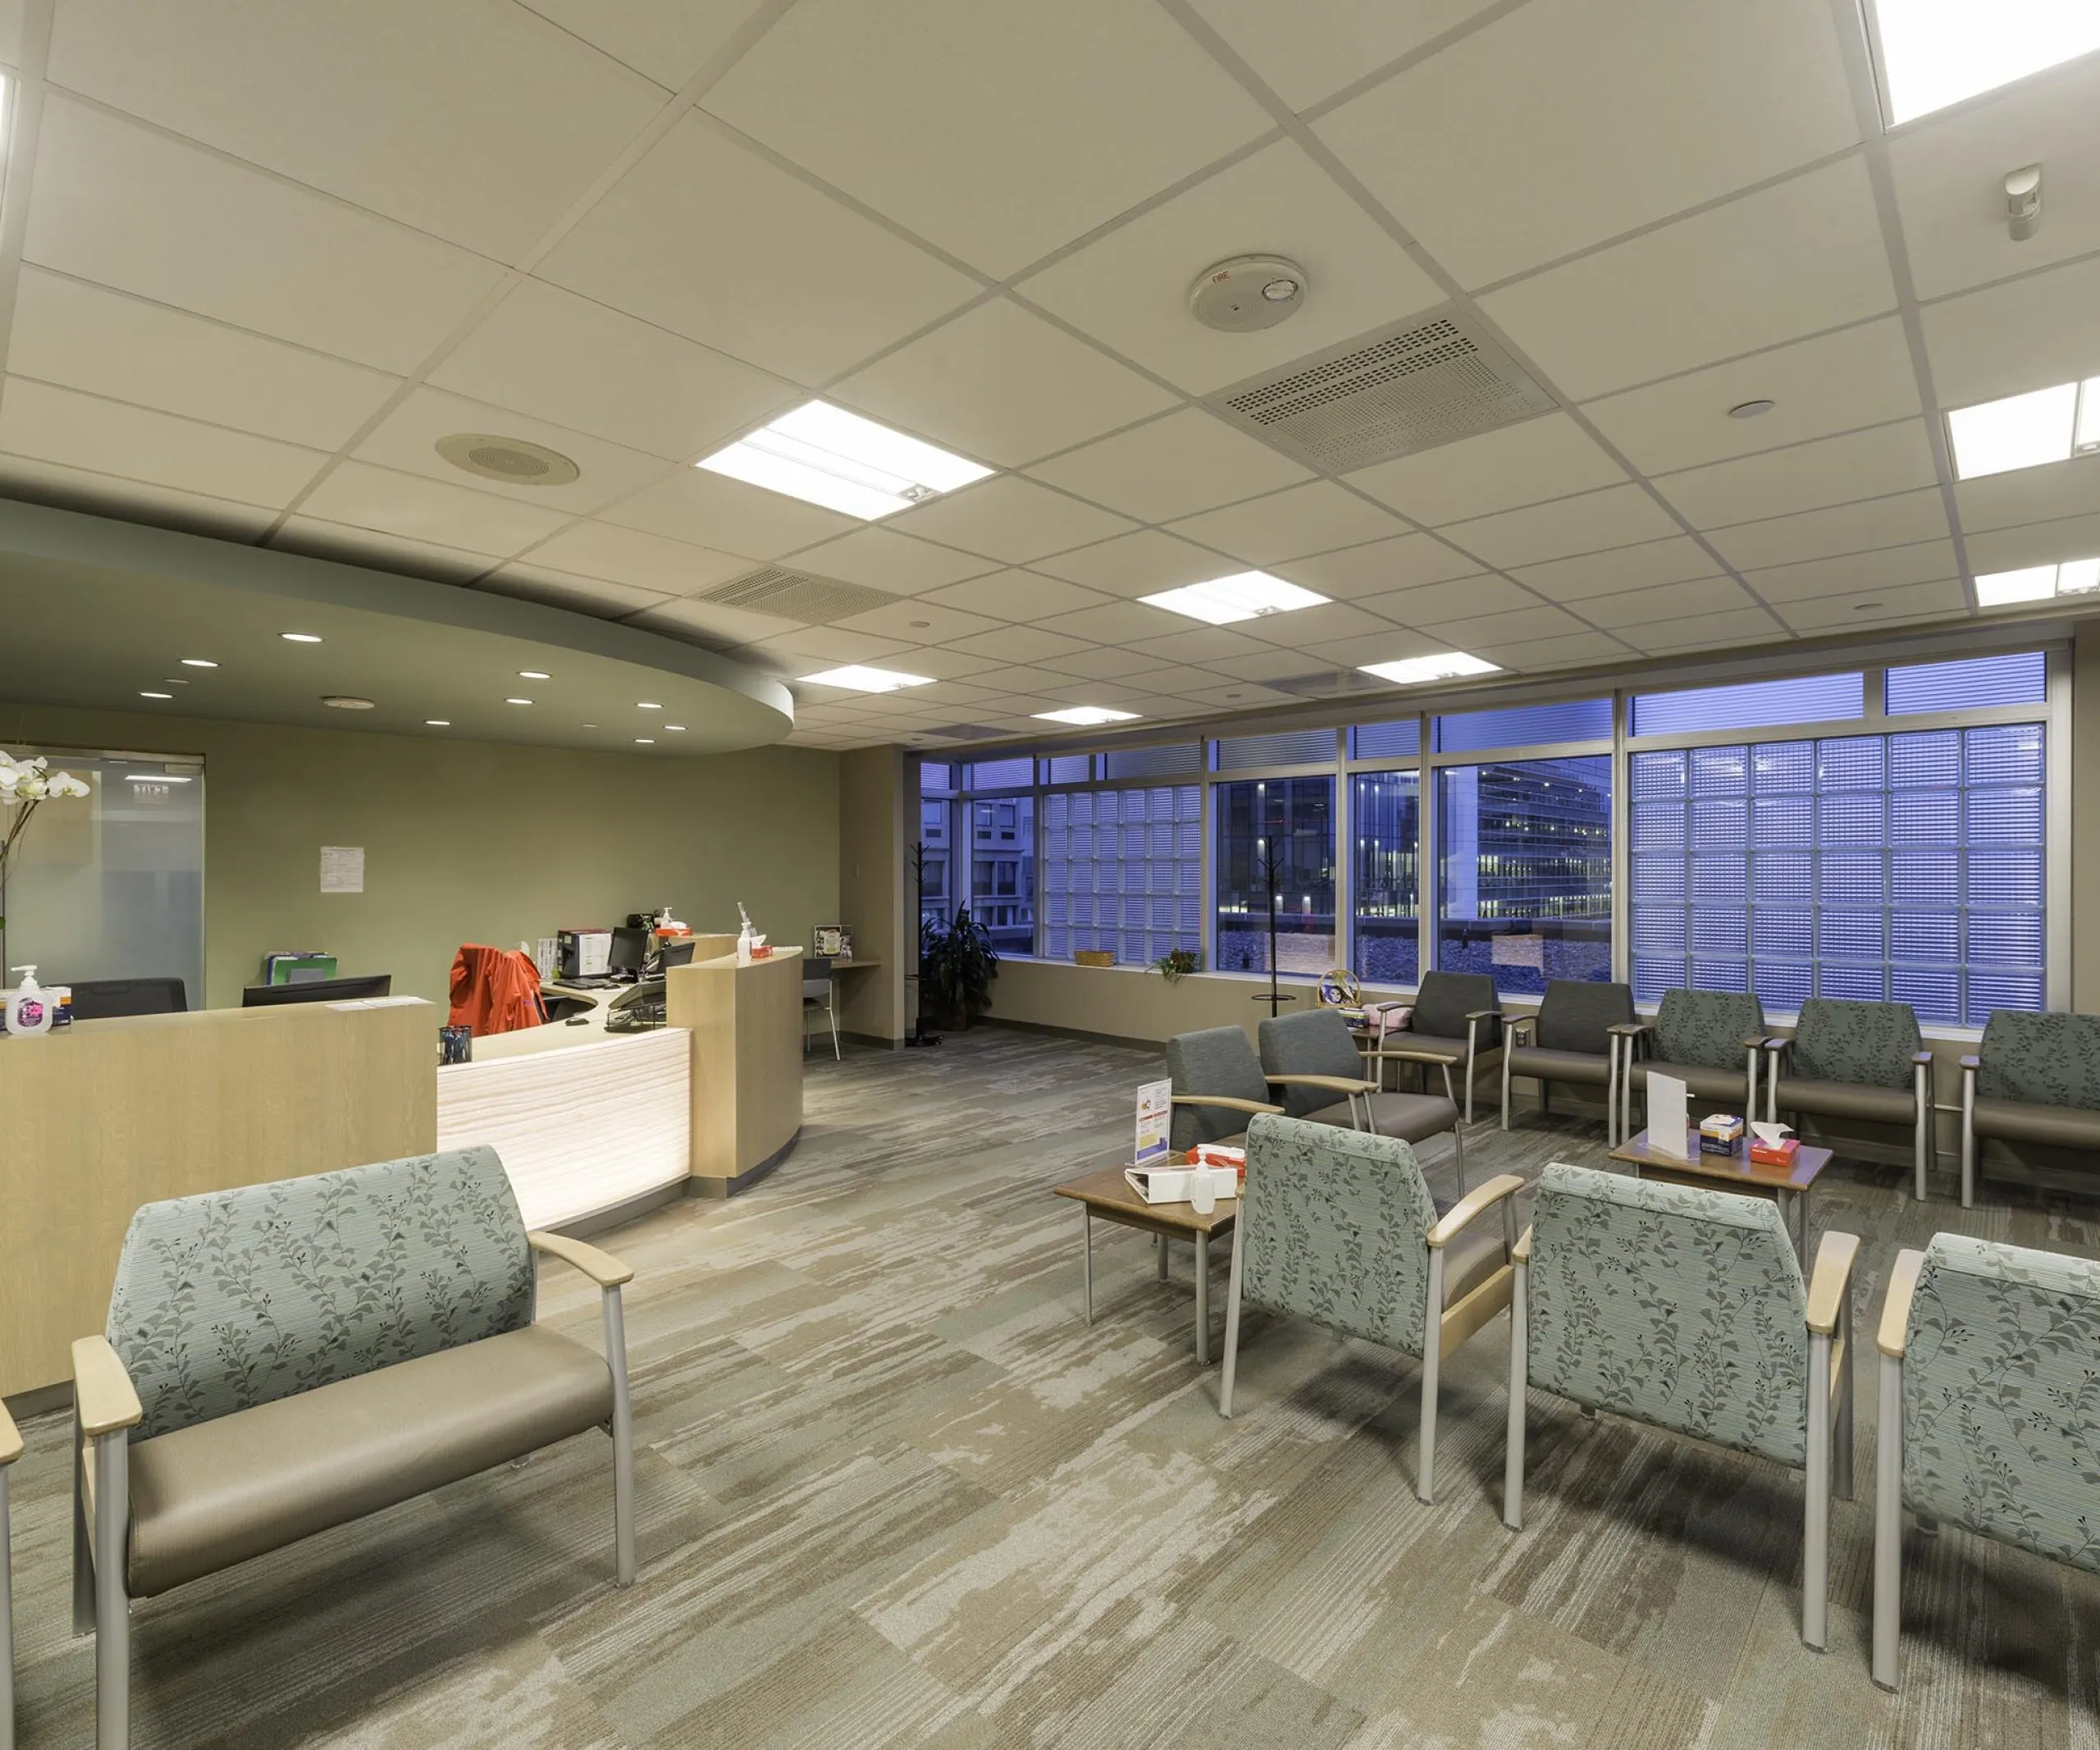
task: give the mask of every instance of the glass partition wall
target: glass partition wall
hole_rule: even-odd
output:
[[[1629,980],[1645,1005],[1673,986],[1756,991],[1776,1019],[1813,994],[1910,1001],[1929,1023],[1979,1026],[1991,1008],[2060,1006],[2067,998],[2068,652],[2056,647],[1935,660],[1833,662],[1808,673],[1603,693],[1331,727],[1236,733],[1084,752],[925,764],[922,789],[929,911],[970,902],[1005,954],[1066,959],[1085,948],[1140,966],[1180,948],[1211,971],[1266,978],[1273,937],[1278,974],[1300,980],[1345,966],[1368,987],[1405,991],[1430,967],[1489,973],[1506,995],[1532,998],[1552,979]],[[969,867],[949,867],[967,832]]]

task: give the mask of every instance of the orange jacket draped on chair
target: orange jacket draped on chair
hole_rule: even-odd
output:
[[[451,969],[450,988],[451,1025],[468,1026],[475,1035],[482,1036],[540,1026],[545,1021],[538,972],[531,956],[520,950],[506,950],[481,944],[464,944],[459,949]]]

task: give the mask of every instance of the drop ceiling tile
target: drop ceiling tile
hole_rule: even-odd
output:
[[[70,509],[228,540],[253,541],[276,521],[276,510],[123,479],[97,471],[0,454],[0,497]]]
[[[831,627],[808,627],[760,639],[757,647],[788,662],[792,669],[795,664],[815,662],[831,665],[882,663],[907,652],[911,647],[898,640]],[[821,691],[865,697],[876,696],[854,694],[853,689],[826,688]]]
[[[995,299],[974,307],[836,385],[833,398],[943,446],[996,466],[1018,466],[1175,405],[1174,395],[1007,299]]]
[[[1749,587],[1768,601],[1780,603],[1829,594],[1893,587],[1956,578],[1961,571],[1951,540],[1940,539],[1746,571],[1743,577]]]
[[[482,579],[478,587],[489,592],[604,618],[620,618],[649,609],[674,605],[674,599],[655,591],[565,573],[525,563],[504,565]]]
[[[688,460],[806,397],[792,384],[669,332],[538,280],[518,284],[431,373],[429,381],[440,387],[667,459]]]
[[[925,687],[911,689],[911,697],[929,705],[967,706],[1001,701],[1005,696],[997,690],[958,681],[937,681]]]
[[[1247,656],[1212,659],[1206,666],[1230,678],[1263,682],[1298,677],[1319,666],[1326,658],[1316,661],[1308,652],[1272,650]],[[1379,637],[1389,636],[1382,632]]]
[[[1018,286],[1020,294],[1191,394],[1210,393],[1445,301],[1442,289],[1295,144],[1280,140],[1113,229]],[[1304,268],[1308,287],[1302,307],[1289,321],[1271,330],[1230,335],[1208,329],[1191,317],[1188,300],[1191,281],[1208,266],[1258,247]]]
[[[550,536],[570,519],[559,510],[352,460],[337,466],[301,504],[303,514],[420,541],[499,555],[513,554]]]
[[[583,520],[569,525],[530,551],[525,562],[558,571],[621,583],[670,596],[690,596],[754,569],[750,560],[607,523]]]
[[[1564,609],[1534,603],[1516,610],[1495,614],[1479,615],[1443,622],[1422,628],[1454,648],[1472,651],[1573,633],[1585,629],[1584,622]]]
[[[575,514],[591,513],[665,473],[664,459],[427,386],[413,389],[351,452],[358,459],[424,476],[449,485],[472,482],[475,490]],[[579,477],[568,484],[548,486],[517,484],[467,473],[439,455],[435,445],[445,436],[466,432],[527,440],[568,457],[580,469]]]
[[[1311,479],[1311,472],[1199,408],[1187,408],[1039,464],[1029,471],[1037,478],[1144,522],[1162,523]]]
[[[1564,395],[1582,400],[1892,310],[1897,301],[1871,190],[1861,161],[1852,157],[1586,256],[1483,296],[1481,307],[1545,372]]]
[[[465,584],[487,572],[496,561],[493,556],[300,515],[288,518],[267,543],[275,550],[457,584]]]
[[[981,482],[902,514],[892,523],[897,529],[1013,564],[1024,564],[1122,532],[1132,527],[1126,519],[1016,477],[1003,476]]]
[[[921,600],[1010,622],[1039,623],[1054,616],[1107,604],[1116,598],[1027,570],[1007,569],[925,592]]]
[[[1647,621],[1617,629],[1626,640],[1644,652],[1654,654],[1786,641],[1789,630],[1764,610],[1752,607],[1664,621]]]
[[[745,482],[689,467],[656,482],[602,512],[600,519],[761,560],[774,560],[792,551],[864,526],[859,521]]]
[[[1151,673],[1159,666],[1153,658],[1126,648],[1102,647],[1076,651],[1068,656],[1043,658],[1042,666],[1063,675],[1105,680]]]
[[[708,112],[993,277],[1004,277],[1269,129],[1267,115],[1162,10],[1125,0],[1069,0],[1049,7],[1026,0],[924,0],[906,9],[871,8],[856,0],[801,0],[703,100]]]
[[[975,680],[976,684],[998,688],[1009,694],[1007,715],[1025,715],[1032,710],[1052,708],[1052,705],[1038,705],[1033,702],[1039,694],[1051,701],[1073,684],[1071,674],[1044,667],[1011,663],[994,668]]]
[[[7,365],[13,374],[332,452],[399,386],[395,377],[121,294],[26,267],[21,270]]]
[[[1356,600],[1404,588],[1481,575],[1481,561],[1463,554],[1434,536],[1415,532],[1277,566],[1277,574],[1331,597]]]
[[[2093,318],[2100,304],[2100,258],[2057,267],[1924,307],[1921,321],[1938,404],[1950,409],[2035,390],[2100,373],[2100,326]]]
[[[751,0],[628,0],[612,7],[600,0],[525,0],[531,9],[671,91],[681,89],[732,38],[752,12]]]
[[[1625,631],[1636,642],[1641,642],[1641,630],[1659,622],[1693,616],[1720,615],[1747,611],[1763,617],[1767,630],[1778,630],[1769,618],[1734,579],[1723,577],[1592,596],[1582,600],[1576,608],[1582,618],[1602,628]]]
[[[12,377],[0,395],[0,451],[240,503],[281,507],[298,493],[327,459],[319,452]]]
[[[1951,533],[1938,488],[1929,488],[1883,498],[1738,525],[1709,536],[1711,545],[1728,563],[1739,568],[1760,568],[1946,537]]]
[[[983,559],[880,527],[867,527],[794,554],[793,567],[823,576],[837,578],[900,594],[912,594],[983,574],[994,567]]]
[[[1185,617],[1134,601],[1112,601],[1102,605],[1039,621],[1043,629],[1097,644],[1125,645],[1186,628],[1191,624]]]
[[[688,117],[672,130],[575,226],[537,268],[539,276],[800,383],[820,382],[926,325],[977,294],[979,283],[727,138],[698,117]]]
[[[871,632],[916,644],[939,644],[1000,629],[1000,623],[986,617],[929,604],[923,598],[904,598],[845,619],[837,623],[849,630]]]
[[[26,261],[398,374],[411,372],[500,281],[497,264],[391,222],[51,94],[44,107],[24,254]]]
[[[975,684],[987,684],[979,678],[1002,666],[997,660],[944,647],[928,647],[912,650],[910,671],[938,679],[970,678]]]
[[[1397,628],[1391,632],[1366,637],[1341,639],[1304,652],[1308,670],[1313,667],[1312,658],[1352,671],[1367,665],[1386,663],[1450,651],[1452,646],[1436,635]]]
[[[1814,632],[1847,629],[1857,625],[1937,618],[1967,614],[1967,601],[1961,582],[1952,579],[1892,589],[1804,598],[1780,606],[1779,612],[1796,631]]]
[[[2100,514],[1970,535],[1965,542],[1971,572],[1977,575],[2100,555]]]
[[[1420,628],[1473,614],[1503,612],[1540,604],[1533,592],[1499,575],[1484,574],[1459,580],[1398,591],[1367,598],[1362,605],[1386,620],[1405,627]]]
[[[1008,625],[952,641],[953,647],[968,653],[986,656],[1007,663],[1033,663],[1046,657],[1071,654],[1084,648],[1088,641],[1030,626]]]
[[[1542,672],[1626,658],[1628,653],[1627,645],[1616,637],[1601,632],[1583,631],[1560,636],[1487,648],[1474,652],[1504,668],[1519,672]]]
[[[1769,0],[1756,7],[1686,7],[1678,0],[1532,0],[1322,118],[1315,130],[1459,281],[1477,287],[1669,216],[1856,144],[1858,131],[1830,11],[1821,0]]]
[[[1294,694],[1267,688],[1253,682],[1229,682],[1222,685],[1212,686],[1184,696],[1189,703],[1199,705],[1212,711],[1235,712],[1266,706],[1286,705],[1299,702]]]
[[[1683,582],[1716,574],[1723,569],[1723,563],[1692,537],[1678,535],[1658,541],[1518,569],[1513,573],[1519,581],[1553,601],[1567,601],[1628,589]]]
[[[1582,411],[1637,468],[1650,473],[1680,469],[1917,415],[1921,409],[1915,375],[1900,318],[1890,316],[1589,403]],[[1776,402],[1770,412],[1746,420],[1728,418],[1728,409],[1760,398]]]
[[[1677,523],[1642,488],[1629,484],[1451,525],[1440,532],[1449,541],[1500,569],[1550,560],[1645,542],[1676,532]]]
[[[1239,569],[1233,560],[1158,530],[1144,530],[1045,559],[1033,569],[1119,596],[1139,596],[1226,575]]]
[[[1380,540],[1401,533],[1405,525],[1386,512],[1329,481],[1314,482],[1177,521],[1174,531],[1255,565],[1267,565]]]
[[[1938,478],[1929,441],[1923,421],[1913,419],[1658,477],[1655,485],[1696,528],[1709,529],[1932,486]]]
[[[1126,647],[1134,652],[1153,658],[1162,667],[1170,665],[1201,665],[1218,659],[1247,656],[1259,651],[1264,646],[1228,628],[1198,627],[1133,642]]]
[[[1441,524],[1626,482],[1627,473],[1565,414],[1551,414],[1346,475],[1349,483],[1422,524]]]
[[[1393,628],[1391,621],[1358,606],[1340,602],[1330,603],[1235,623],[1233,628],[1262,642],[1282,648],[1296,650],[1354,635],[1375,635]]]
[[[2044,523],[2100,510],[2100,455],[2088,455],[2063,462],[1958,482],[1955,489],[1959,517],[1965,531],[1981,532],[2031,523]]]
[[[1286,8],[1267,0],[1192,0],[1192,6],[1294,111],[1302,111],[1384,64],[1408,54],[1490,7],[1493,0],[1423,0],[1400,7],[1386,0],[1296,0]]]
[[[226,5],[176,8],[132,6],[123,0],[69,0],[52,29],[48,74],[55,84],[356,204],[502,260],[514,259],[532,246],[656,113],[662,93],[522,9],[437,5],[396,0],[323,7]]]

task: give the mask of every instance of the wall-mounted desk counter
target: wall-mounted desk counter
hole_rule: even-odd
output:
[[[742,1189],[778,1163],[799,1133],[802,1117],[801,985],[806,968],[801,948],[779,948],[766,958],[739,966],[733,954],[673,969],[667,975],[667,1022],[692,1034],[691,1173],[701,1192],[726,1196]]]

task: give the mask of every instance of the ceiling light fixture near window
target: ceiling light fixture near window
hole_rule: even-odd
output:
[[[1993,0],[1987,6],[1970,0],[1872,0],[1873,21],[1888,123],[1893,126],[2100,48],[2100,9],[2087,0]]]
[[[1952,410],[1945,416],[1958,479],[1969,479],[2050,464],[2100,450],[2100,377]]]
[[[450,727],[450,720],[425,720],[426,725],[435,727]]]
[[[130,773],[126,774],[126,781],[135,784],[186,784],[192,781],[190,776],[162,773]]]
[[[168,701],[172,699],[174,696],[167,692],[142,690],[139,694],[140,697],[160,701]]]
[[[666,731],[676,733],[684,733],[687,726],[682,724],[670,724],[667,723],[662,726]]]
[[[180,659],[181,665],[208,669],[217,669],[219,665],[215,660],[194,658]]]
[[[530,670],[521,670],[518,672],[519,678],[534,680],[545,680],[551,678],[550,674],[545,671]]]
[[[1500,672],[1500,666],[1467,653],[1453,651],[1360,667],[1361,671],[1403,686]]]
[[[322,642],[321,636],[301,632],[285,632],[280,634],[282,640],[296,643],[317,645]]]
[[[1993,607],[2048,600],[2061,595],[2081,595],[2100,591],[2100,558],[2091,558],[1977,576],[1975,584],[1979,606]]]
[[[1214,625],[1226,624],[1326,604],[1330,599],[1259,571],[1248,571],[1139,598],[1144,603]]]
[[[649,746],[655,744],[653,738],[637,738],[634,739],[637,745]]]
[[[885,693],[905,688],[930,684],[932,678],[856,665],[850,665],[799,678],[803,683],[874,693]]]
[[[1227,333],[1253,332],[1272,327],[1288,319],[1303,304],[1308,281],[1303,269],[1286,258],[1257,254],[1234,258],[1217,263],[1198,275],[1189,290],[1191,313],[1207,327]]]
[[[1100,706],[1079,706],[1048,712],[1030,714],[1035,720],[1046,720],[1080,726],[1089,727],[1139,720],[1139,714]]]
[[[580,476],[580,468],[571,458],[529,441],[484,433],[452,434],[438,440],[434,447],[441,458],[467,473],[510,485],[542,487],[573,484]]]
[[[820,400],[809,402],[695,464],[699,468],[872,522],[985,477],[992,470]]]
[[[369,698],[358,696],[336,695],[322,696],[321,701],[325,706],[340,710],[360,711],[375,709],[375,701]]]
[[[527,697],[512,697],[505,699],[504,702],[508,705],[516,706],[528,706],[534,701]]]
[[[1728,417],[1739,420],[1745,420],[1760,417],[1774,409],[1777,403],[1773,399],[1762,398],[1746,400],[1732,405],[1727,409]]]
[[[660,703],[654,701],[637,701],[637,708],[646,711],[660,711],[664,708]]]

